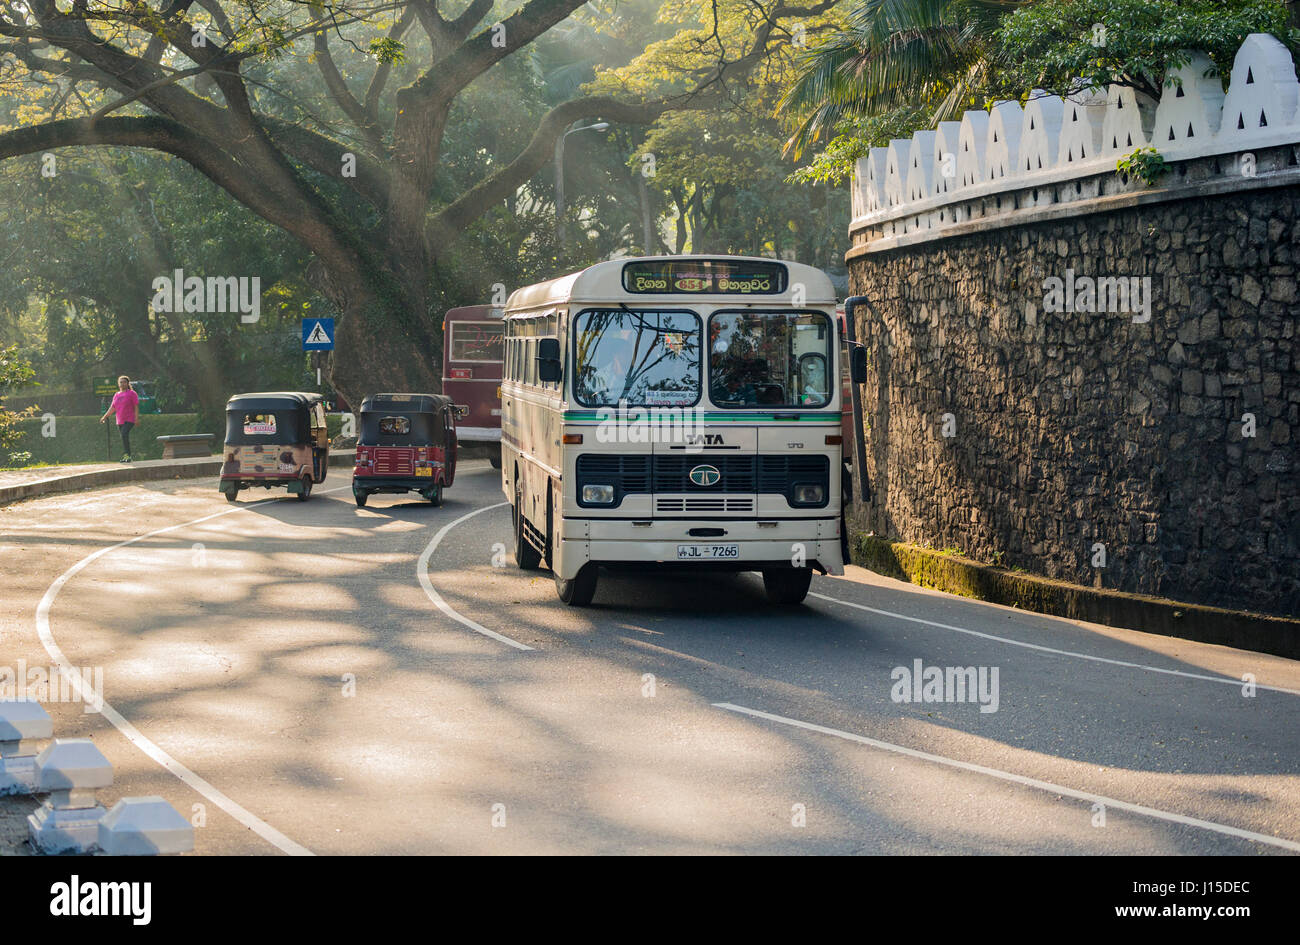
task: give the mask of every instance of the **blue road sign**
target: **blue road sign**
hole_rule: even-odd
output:
[[[301,324],[302,342],[302,350],[307,351],[325,351],[334,350],[334,318],[310,318],[303,319]]]

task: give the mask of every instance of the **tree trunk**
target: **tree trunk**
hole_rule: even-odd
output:
[[[334,350],[327,359],[325,370],[332,385],[355,410],[365,396],[378,392],[441,393],[442,341],[439,327],[429,310],[427,284],[405,285],[384,272],[366,273],[364,266],[349,266],[341,273],[338,268],[324,269],[321,289],[339,309]]]

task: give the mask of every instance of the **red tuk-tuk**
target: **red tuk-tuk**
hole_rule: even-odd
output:
[[[359,431],[352,487],[357,506],[363,507],[371,494],[418,492],[433,505],[442,505],[442,489],[451,486],[454,479],[457,454],[456,409],[450,397],[430,394],[381,393],[364,398],[358,415]]]

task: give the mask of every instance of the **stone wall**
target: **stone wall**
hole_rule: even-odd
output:
[[[1279,168],[1270,180],[1236,178],[1241,186],[1206,185],[1123,200],[1102,197],[1081,212],[1040,214],[1010,225],[980,226],[910,245],[859,240],[849,259],[852,292],[871,297],[877,317],[860,308],[856,327],[871,353],[871,376],[863,391],[872,502],[857,511],[859,527],[908,542],[959,549],[971,557],[1065,580],[1234,608],[1300,615],[1300,489],[1297,484],[1297,440],[1300,436],[1297,265],[1300,260],[1300,170]],[[1150,277],[1149,307],[1131,298],[1128,311],[1050,311],[1066,292],[1052,293],[1057,278],[1088,308],[1084,277]]]

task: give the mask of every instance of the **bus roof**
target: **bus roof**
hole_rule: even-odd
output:
[[[484,305],[473,305],[449,309],[445,314],[444,321],[475,320],[486,318],[499,319],[503,317],[504,310],[502,306]]]
[[[507,301],[507,313],[572,302],[597,303],[629,298],[630,294],[623,286],[623,269],[627,264],[637,262],[701,262],[709,260],[728,260],[782,265],[786,268],[788,275],[787,285],[802,284],[805,289],[805,301],[809,304],[834,304],[836,296],[829,277],[821,270],[809,265],[761,257],[691,254],[693,255],[619,258],[598,263],[578,272],[516,290]],[[638,298],[661,301],[669,298],[677,305],[685,304],[688,298],[703,299],[713,303],[721,301],[735,302],[741,299],[753,304],[785,302],[790,296],[789,290],[777,295],[741,295],[733,293],[638,294]]]

